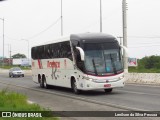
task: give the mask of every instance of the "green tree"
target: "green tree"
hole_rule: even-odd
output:
[[[160,69],[160,56],[156,56],[152,55],[154,56],[145,57],[139,60],[139,68],[152,69],[152,68],[156,69]]]
[[[26,58],[26,55],[18,53],[16,54],[15,54],[11,57],[14,58]]]

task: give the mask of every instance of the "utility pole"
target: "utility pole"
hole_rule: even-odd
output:
[[[63,11],[62,6],[63,8],[62,4],[63,6],[62,1],[62,0],[61,1],[61,36],[63,36]]]
[[[4,66],[4,18],[0,18],[1,21],[2,19],[3,23],[3,60],[2,58],[3,62],[2,60],[2,66]]]
[[[11,54],[11,43],[10,45],[10,52],[9,50],[10,54],[10,65],[12,65]]]
[[[11,65],[11,44],[7,44],[8,46],[8,55],[9,61],[9,65]]]
[[[123,18],[123,47],[124,45],[127,49],[127,11],[126,13],[127,9],[127,5],[126,0],[123,0],[122,3]],[[128,57],[126,52],[125,50],[123,54],[124,64],[124,72],[127,73],[128,73]]]
[[[102,1],[100,0],[100,32],[102,32]]]

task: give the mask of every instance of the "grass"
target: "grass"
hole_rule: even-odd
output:
[[[42,108],[37,104],[29,104],[27,101],[27,97],[24,95],[13,92],[8,92],[7,89],[3,89],[5,90],[0,91],[0,111],[12,111],[16,112],[14,111],[19,111],[23,113],[23,111],[38,111],[36,112],[45,111],[49,111],[49,110]],[[58,120],[58,118],[54,117],[50,117],[34,118],[27,118],[23,117],[25,118],[0,118],[0,120],[18,120],[16,119],[21,120]],[[51,115],[51,112],[46,112],[47,115]]]
[[[0,68],[5,69],[9,69],[13,67],[19,67],[23,70],[31,70],[31,67],[26,67],[13,65],[6,65],[2,66],[1,64]]]

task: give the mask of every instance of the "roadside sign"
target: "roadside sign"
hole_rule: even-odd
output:
[[[128,66],[131,67],[131,66],[134,67],[138,66],[137,59],[138,58],[128,58]]]

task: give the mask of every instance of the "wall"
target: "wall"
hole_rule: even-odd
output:
[[[125,76],[126,83],[134,83],[147,84],[151,84],[160,85],[160,73],[126,73]],[[31,75],[32,71],[30,70],[24,70],[25,74],[27,75]],[[0,69],[0,73],[4,74],[2,73],[8,73],[9,71],[8,70]]]
[[[126,83],[136,83],[149,84],[153,84],[160,85],[160,73],[128,73],[124,75],[126,76],[125,77]]]
[[[9,70],[7,69],[1,69],[0,67],[0,73],[3,74],[9,74]],[[32,71],[30,70],[23,70],[25,75],[31,75],[32,73]]]

